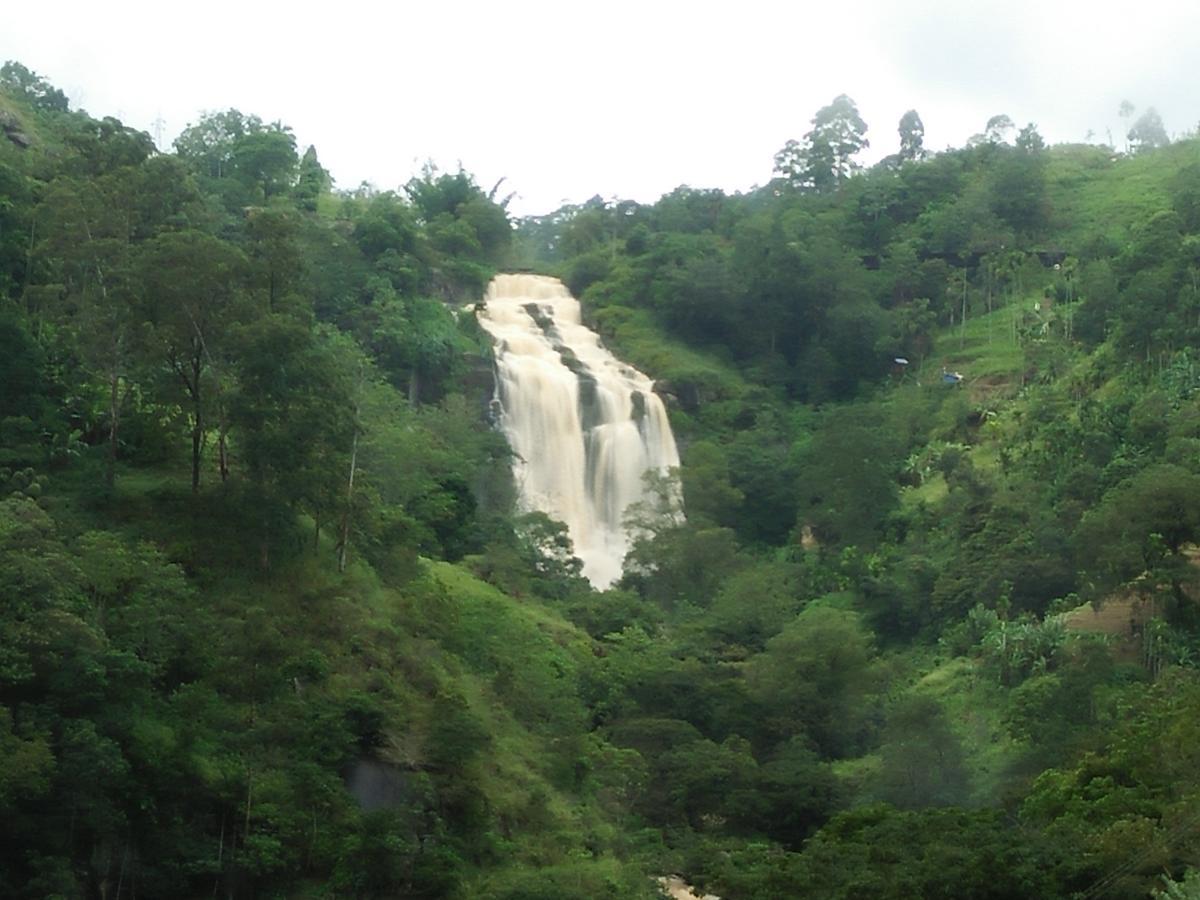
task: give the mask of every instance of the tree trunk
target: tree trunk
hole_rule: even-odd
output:
[[[227,442],[227,432],[223,425],[219,431],[219,440],[218,444],[219,456],[219,471],[222,482],[226,481],[230,472]]]
[[[109,440],[109,448],[106,471],[106,483],[111,490],[115,483],[115,471],[117,456],[120,411],[121,401],[119,390],[120,376],[118,372],[114,370],[109,373],[110,389],[110,406],[109,413],[110,417]]]
[[[194,420],[192,432],[192,473],[191,484],[193,493],[198,493],[200,485],[200,464],[202,433],[198,406],[194,411]]]
[[[221,878],[224,852],[225,822],[225,813],[223,809],[222,813],[219,837],[216,878],[214,881],[212,896],[216,898]]]
[[[29,240],[27,245],[21,295],[29,297],[28,287],[33,267],[33,258],[36,235],[36,216],[31,216]],[[34,336],[40,340],[42,332],[42,323],[39,306],[36,311],[27,309],[34,324]]]
[[[121,863],[118,875],[118,879],[116,891],[115,900],[120,900],[122,892],[129,859],[129,848],[126,843],[123,848]]]
[[[964,267],[963,274],[962,311],[960,326],[960,349],[965,345],[965,332],[967,317],[968,287],[966,270]]]
[[[356,406],[355,425],[355,430],[352,442],[352,449],[347,489],[346,506],[342,517],[340,538],[338,549],[338,572],[341,573],[345,571],[347,557],[356,466],[358,439],[358,409]]]
[[[192,459],[192,493],[198,493],[200,485],[200,469],[203,432],[202,407],[200,380],[202,369],[202,363],[198,353],[193,356],[192,364],[193,386],[192,396],[193,402]]]
[[[260,546],[260,567],[262,571],[266,572],[270,570],[270,562],[269,539],[270,533],[268,517],[264,515],[262,522],[262,530]]]
[[[254,777],[253,769],[248,769],[247,776],[247,788],[245,806],[244,829],[242,841],[243,841],[243,847],[247,843],[250,829],[252,804],[253,776]]]
[[[420,387],[420,380],[418,368],[414,366],[410,374],[408,390],[408,401],[411,407],[416,407],[419,401]]]

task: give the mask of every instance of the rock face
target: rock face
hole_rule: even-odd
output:
[[[383,809],[406,808],[415,795],[409,776],[402,769],[371,759],[359,759],[347,774],[346,785],[349,792],[364,810],[371,811]]]
[[[10,142],[23,149],[28,148],[32,140],[25,134],[19,121],[13,114],[0,110],[0,130]]]
[[[667,402],[668,406],[676,406],[683,411],[694,413],[699,410],[701,403],[700,389],[692,382],[675,382],[663,380],[655,383],[655,391]]]

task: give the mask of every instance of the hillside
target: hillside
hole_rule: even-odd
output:
[[[1193,137],[1158,148],[1046,147],[1033,126],[932,155],[916,145],[866,171],[791,145],[772,183],[745,195],[682,187],[653,204],[597,201],[519,222],[467,172],[429,169],[397,191],[334,192],[313,146],[301,152],[289,127],[234,110],[205,115],[165,153],[115,119],[93,120],[37,75],[12,62],[0,69],[0,116],[28,140],[0,139],[0,739],[0,895],[15,897],[249,897],[654,898],[661,883],[735,900],[787,897],[1135,897],[1194,876],[1200,697],[1194,546],[1200,539],[1200,146]],[[517,509],[509,448],[490,422],[492,346],[469,310],[496,272],[522,268],[562,277],[616,355],[656,378],[679,442],[686,519],[645,504],[621,581],[599,593],[582,577],[561,523]],[[1123,602],[1153,611],[1119,646],[1104,635],[1130,615]]]

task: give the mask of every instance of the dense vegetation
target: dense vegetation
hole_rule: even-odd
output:
[[[596,201],[519,223],[465,172],[426,171],[398,192],[334,192],[313,148],[301,154],[288,128],[233,111],[206,115],[165,152],[115,119],[93,120],[37,75],[12,62],[0,68],[0,712],[0,894],[15,896],[653,897],[652,874],[677,871],[726,898],[833,897],[1194,896],[1200,791],[1195,544],[1200,534],[1200,143],[1167,141],[1156,116],[1136,119],[1126,154],[1095,146],[1052,147],[998,115],[966,148],[927,155],[915,111],[900,121],[900,152],[865,172],[854,163],[867,128],[846,96],[816,114],[809,133],[781,149],[773,182],[741,196],[681,187],[652,205]],[[513,266],[561,274],[615,350],[659,379],[682,444],[686,523],[648,503],[631,518],[640,535],[621,585],[600,595],[582,581],[556,522],[515,513],[506,446],[487,423],[491,352],[468,310],[494,271]]]

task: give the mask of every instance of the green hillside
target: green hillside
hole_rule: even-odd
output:
[[[518,221],[466,171],[428,169],[398,190],[335,192],[314,148],[300,149],[289,127],[231,109],[201,117],[166,152],[115,119],[93,120],[37,74],[13,62],[0,69],[0,665],[0,892],[13,898],[232,897],[654,898],[656,877],[673,874],[724,898],[1145,897],[1158,888],[1183,893],[1197,878],[1200,617],[1195,552],[1200,530],[1200,143],[1047,147],[1035,128],[989,130],[966,147],[928,154],[910,124],[903,152],[866,170],[822,129],[832,123],[854,138],[858,111],[842,96],[777,156],[776,178],[745,195],[682,187],[651,204],[599,200]],[[679,440],[686,519],[644,503],[622,580],[602,593],[587,584],[560,523],[517,510],[509,447],[489,422],[491,343],[469,311],[495,272],[520,268],[559,276],[583,302],[585,318],[619,356],[656,378]],[[1080,611],[1109,604],[1102,629]]]

